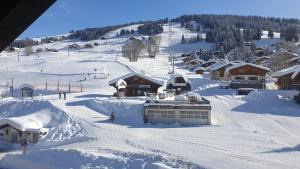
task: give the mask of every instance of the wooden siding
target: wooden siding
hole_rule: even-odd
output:
[[[160,85],[155,83],[151,81],[138,76],[133,76],[126,79],[122,79],[127,83],[127,86],[125,90],[125,96],[144,96],[144,92],[149,93],[157,93],[157,91],[160,86]],[[115,86],[115,85],[116,84],[112,85]]]
[[[254,67],[252,66],[247,65],[233,69],[230,70],[229,73],[231,76],[236,75],[252,75],[261,76],[265,76],[268,71]]]

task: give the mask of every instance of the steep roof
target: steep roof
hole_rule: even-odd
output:
[[[268,71],[272,71],[270,69],[263,66],[257,65],[255,64],[242,62],[242,63],[235,64],[231,66],[226,68],[225,71],[227,72],[233,69],[239,68],[245,66],[249,66],[264,70]]]
[[[163,86],[164,82],[151,77],[147,76],[144,74],[136,72],[132,72],[132,73],[127,74],[118,78],[114,79],[110,81],[109,80],[109,85],[112,85],[116,83],[121,79],[125,80],[126,79],[131,77],[136,76],[146,79],[157,84],[161,86]]]
[[[217,70],[229,65],[234,64],[232,63],[227,60],[222,60],[224,61],[221,61],[211,65],[212,66],[207,67],[207,69],[212,71]]]
[[[287,68],[288,69],[284,69],[274,73],[274,74],[271,75],[276,78],[276,77],[280,77],[285,75],[292,74],[292,77],[290,78],[294,79],[300,72],[300,65],[295,65],[295,66]]]
[[[185,82],[191,84],[191,81],[186,77],[180,74],[175,74],[171,75],[169,80],[166,82],[169,84],[174,84],[175,82],[175,78],[180,77],[182,77],[183,78]]]
[[[194,71],[203,70],[204,71],[206,69],[200,66],[196,68],[195,67]]]

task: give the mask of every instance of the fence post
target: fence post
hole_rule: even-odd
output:
[[[81,87],[80,85],[81,89],[80,90],[82,94],[83,90],[83,85],[81,83]]]
[[[69,82],[69,93],[71,93],[71,84]]]
[[[46,89],[46,92],[48,88],[48,84],[46,79],[45,91]]]

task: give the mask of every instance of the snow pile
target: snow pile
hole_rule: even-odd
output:
[[[32,151],[28,153],[25,157],[22,155],[10,155],[5,157],[1,164],[3,167],[19,169],[45,168],[49,169],[60,168],[58,169],[82,168],[86,169],[103,168],[109,168],[138,169],[142,168],[149,169],[159,169],[182,168],[198,168],[200,167],[189,162],[185,162],[179,159],[170,159],[166,158],[161,155],[144,154],[124,152],[120,152],[116,151],[112,153],[105,152],[100,154],[95,155],[81,152],[75,150],[51,149],[48,150]]]
[[[5,122],[13,123],[18,129],[23,130],[41,129],[43,128],[48,130],[48,133],[44,139],[47,141],[61,141],[72,138],[80,136],[84,136],[85,132],[76,121],[77,120],[72,119],[69,115],[53,106],[49,101],[37,100],[32,100],[30,101],[7,101],[0,103],[0,121]]]
[[[96,111],[106,115],[110,116],[112,112],[114,112],[116,116],[115,121],[116,119],[116,123],[126,124],[135,125],[142,125],[143,123],[144,104],[145,102],[144,100],[124,99],[109,99],[109,100],[97,98],[95,99],[90,101],[88,105],[91,108]]]

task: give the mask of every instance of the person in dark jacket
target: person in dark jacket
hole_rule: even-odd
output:
[[[115,113],[113,112],[112,111],[110,119],[113,123],[115,119]]]

